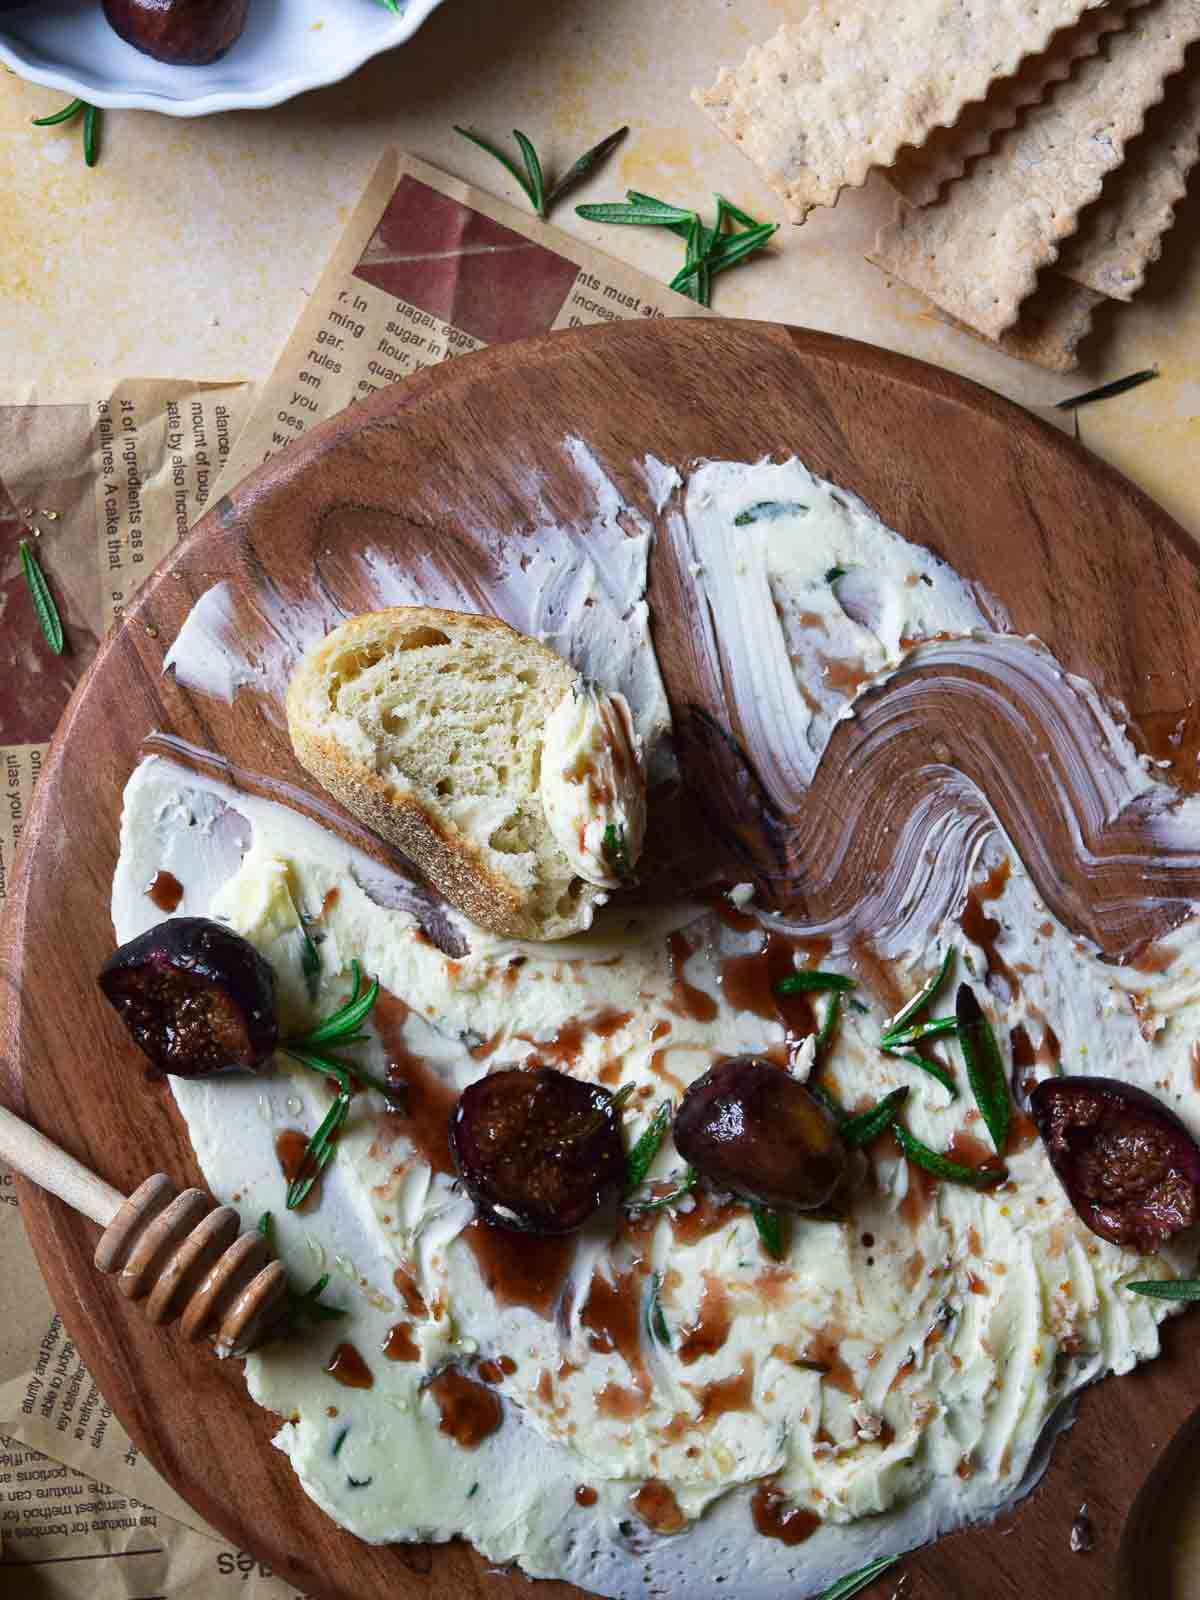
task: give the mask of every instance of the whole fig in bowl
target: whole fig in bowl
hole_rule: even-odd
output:
[[[1030,1108],[1051,1163],[1080,1219],[1097,1235],[1117,1245],[1145,1253],[1156,1251],[1167,1239],[1191,1225],[1197,1218],[1197,1188],[1200,1184],[1200,1147],[1176,1114],[1150,1093],[1121,1081],[1102,1077],[1064,1076],[1046,1079],[1031,1092]]]
[[[120,37],[145,54],[170,64],[205,65],[215,61],[227,52],[240,36],[244,28],[248,9],[248,0],[104,0],[104,10],[107,20]]]

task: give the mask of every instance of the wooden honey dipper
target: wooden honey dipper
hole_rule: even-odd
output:
[[[116,1276],[118,1289],[131,1300],[143,1300],[150,1321],[163,1326],[179,1318],[183,1335],[192,1342],[213,1336],[218,1355],[242,1354],[265,1336],[280,1318],[288,1292],[284,1265],[271,1257],[267,1241],[258,1230],[242,1232],[240,1214],[197,1187],[180,1191],[166,1174],[154,1174],[126,1197],[13,1113],[0,1106],[0,1157],[24,1176],[104,1228],[93,1259],[100,1272]]]

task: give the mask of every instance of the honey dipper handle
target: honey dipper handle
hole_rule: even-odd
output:
[[[124,1196],[31,1126],[4,1107],[0,1105],[0,1157],[18,1172],[103,1227],[110,1225],[124,1201]]]

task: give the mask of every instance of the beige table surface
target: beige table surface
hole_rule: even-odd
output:
[[[33,130],[28,120],[60,105],[64,97],[0,73],[0,374],[60,392],[86,377],[119,375],[257,379],[268,372],[382,147],[395,143],[490,190],[517,199],[500,170],[450,131],[456,121],[502,137],[516,123],[532,136],[548,163],[562,164],[623,121],[632,128],[622,152],[582,198],[615,198],[629,185],[697,205],[717,188],[764,219],[779,215],[773,196],[690,102],[687,92],[772,30],[789,10],[785,0],[472,0],[448,0],[417,37],[346,82],[274,110],[182,122],[131,111],[104,114],[102,163],[88,171],[79,157],[79,129]],[[1200,474],[1193,463],[1200,430],[1200,186],[1183,208],[1162,260],[1135,305],[1102,314],[1082,372],[1064,379],[1009,360],[935,321],[907,290],[891,286],[862,258],[893,202],[878,179],[798,229],[787,229],[774,256],[720,279],[715,308],[727,314],[780,319],[855,336],[955,369],[1029,404],[1043,404],[1138,367],[1161,364],[1159,381],[1081,415],[1084,442],[1122,468],[1200,537]],[[590,228],[565,207],[554,221],[658,276],[668,278],[678,262],[678,241],[650,230]],[[1200,1553],[1200,1501],[1178,1537],[1181,1571]],[[1200,1580],[1178,1591],[1200,1596]]]

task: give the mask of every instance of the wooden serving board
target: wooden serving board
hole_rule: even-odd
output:
[[[164,655],[196,598],[217,581],[279,583],[312,569],[346,609],[362,609],[349,554],[366,540],[412,560],[431,540],[463,541],[489,526],[515,535],[531,526],[530,468],[539,468],[551,515],[579,514],[582,489],[561,451],[565,434],[585,439],[628,501],[653,515],[636,463],[649,451],[667,463],[796,453],[816,472],[859,493],[893,529],[945,556],[1004,603],[1018,632],[1036,632],[1059,657],[1147,719],[1190,708],[1200,687],[1200,567],[1185,534],[1145,496],[1054,430],[974,385],[909,360],[830,336],[748,323],[677,321],[587,329],[473,355],[427,371],[321,427],[218,504],[144,589],[74,695],[40,779],[0,945],[4,1093],[10,1104],[115,1185],[130,1189],[157,1167],[188,1183],[201,1179],[170,1093],[148,1081],[93,978],[113,942],[108,908],[123,788],[148,733],[164,730],[256,771],[306,785],[278,728],[247,705],[191,696],[162,673]],[[565,1599],[577,1590],[491,1573],[467,1547],[370,1548],[337,1529],[301,1492],[283,1455],[269,1444],[276,1423],[246,1397],[239,1369],[152,1327],[93,1271],[94,1226],[25,1184],[20,1198],[35,1250],[68,1330],[113,1408],[141,1448],[204,1518],[309,1593],[346,1600]],[[1056,1597],[1082,1582],[1090,1595],[1144,1599],[1168,1593],[1156,1487],[1137,1497],[1153,1468],[1167,1486],[1183,1476],[1165,1449],[1192,1409],[1198,1322],[1193,1315],[1168,1329],[1163,1359],[1087,1394],[1039,1489],[1001,1524],[960,1533],[906,1560],[915,1596]],[[689,691],[685,626],[675,580],[653,570],[656,639],[673,699]],[[1080,1502],[1087,1501],[1098,1541],[1087,1557],[1069,1552],[1069,1530]],[[895,1574],[872,1592],[891,1594]]]

